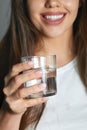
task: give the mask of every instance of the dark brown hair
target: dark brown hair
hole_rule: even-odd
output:
[[[4,96],[2,91],[4,86],[4,78],[5,76],[9,71],[13,65],[19,62],[20,62],[20,57],[26,55],[34,55],[34,53],[37,47],[37,50],[41,48],[39,47],[43,47],[42,41],[43,40],[39,38],[40,34],[39,32],[32,23],[30,19],[28,18],[27,13],[26,4],[26,0],[11,0],[11,18],[9,27],[7,32],[0,44],[0,107],[4,99]],[[87,46],[87,23],[87,0],[82,0],[81,3],[81,7],[79,8],[78,15],[73,27],[75,42],[75,48],[77,56],[79,73],[80,73],[80,76],[85,86],[86,89],[87,87]],[[20,130],[24,130],[29,124],[35,123],[37,124],[40,118],[45,106],[45,104],[44,104],[29,108],[28,109],[23,116],[21,122],[20,126]],[[40,42],[36,42],[35,43],[36,39],[38,41],[40,40]],[[41,44],[39,45],[38,43],[39,43]]]

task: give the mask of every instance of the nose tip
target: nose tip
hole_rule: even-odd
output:
[[[46,2],[46,6],[47,8],[51,8],[58,7],[60,5],[59,0],[47,0]]]

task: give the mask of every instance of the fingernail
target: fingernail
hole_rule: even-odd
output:
[[[48,97],[44,97],[43,99],[42,97],[42,101],[48,101]]]
[[[42,73],[42,71],[40,70],[36,72],[35,71],[36,75],[41,75]]]
[[[32,66],[33,65],[35,64],[31,61],[28,61],[28,64]]]
[[[42,89],[46,88],[46,84],[44,83],[38,85],[39,88],[44,88]]]

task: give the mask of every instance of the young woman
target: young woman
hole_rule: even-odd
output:
[[[11,0],[11,18],[9,28],[6,35],[3,39],[0,44],[0,130],[35,130],[33,129],[40,130],[87,130],[87,95],[86,91],[87,87],[87,30],[87,0]],[[26,99],[27,96],[33,93],[37,93],[45,89],[46,85],[42,84],[33,86],[25,89],[22,84],[32,79],[36,79],[42,77],[42,71],[34,71],[23,74],[21,72],[30,68],[33,66],[33,62],[28,62],[20,63],[20,57],[28,55],[49,55],[56,54],[57,60],[56,64],[57,66],[57,90],[58,90],[57,94],[49,99],[47,98]]]

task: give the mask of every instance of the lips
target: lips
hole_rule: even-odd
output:
[[[41,14],[41,18],[43,21],[44,22],[48,24],[53,25],[59,24],[64,20],[66,13],[62,12],[55,12],[57,13],[53,12],[49,12]]]

